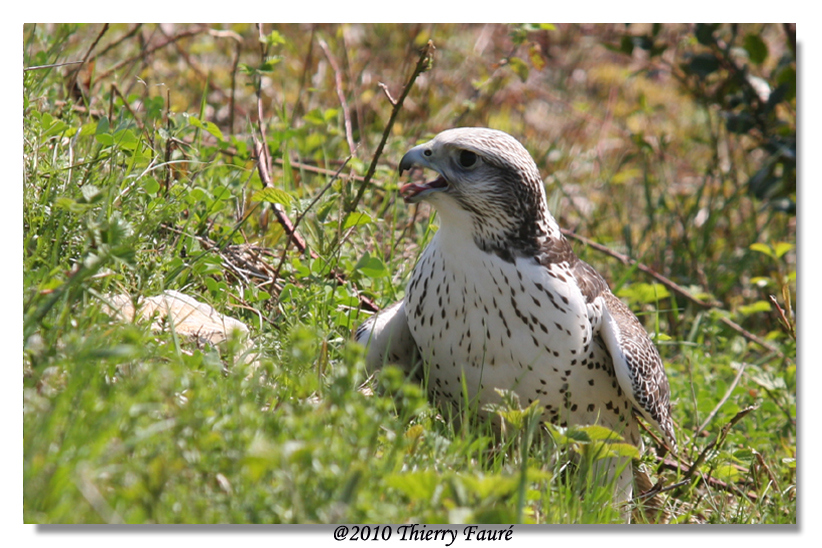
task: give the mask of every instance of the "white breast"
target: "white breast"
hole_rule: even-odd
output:
[[[426,249],[414,271],[406,292],[406,311],[409,328],[427,365],[428,390],[437,401],[459,406],[464,403],[462,384],[463,380],[472,404],[484,405],[501,401],[496,388],[516,391],[523,407],[537,399],[546,409],[546,418],[561,425],[599,422],[616,430],[632,422],[630,404],[619,388],[610,358],[600,338],[593,335],[585,299],[564,265],[540,266],[534,259],[520,258],[514,264],[481,250],[463,235],[439,231]]]

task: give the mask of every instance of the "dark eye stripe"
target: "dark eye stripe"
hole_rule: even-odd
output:
[[[461,150],[459,158],[459,162],[462,167],[469,167],[473,166],[476,162],[477,156],[474,152],[466,150]]]

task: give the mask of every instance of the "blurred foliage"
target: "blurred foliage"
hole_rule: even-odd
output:
[[[660,38],[661,25],[655,24],[649,34],[623,34],[619,43],[606,45],[610,50],[632,55],[636,47],[647,52],[650,73],[655,60],[661,58],[669,48],[677,48],[678,65],[669,67],[684,91],[705,106],[718,109],[729,132],[747,138],[746,146],[752,151],[758,151],[759,167],[747,180],[748,189],[756,198],[767,201],[774,207],[795,214],[796,206],[796,37],[795,24],[783,24],[783,46],[779,55],[772,55],[768,44],[762,37],[762,27],[742,29],[740,24],[695,24],[690,34],[675,44]]]

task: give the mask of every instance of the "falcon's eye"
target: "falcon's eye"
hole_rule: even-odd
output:
[[[477,156],[474,152],[466,150],[461,150],[459,158],[459,162],[462,167],[467,168],[473,166],[477,160]]]

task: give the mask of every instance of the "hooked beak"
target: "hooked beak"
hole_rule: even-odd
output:
[[[441,175],[432,181],[424,183],[408,183],[400,187],[400,193],[406,203],[417,203],[433,192],[443,191],[448,188],[448,182]],[[429,142],[413,148],[406,153],[401,160],[399,167],[399,173],[401,177],[403,172],[410,169],[416,165],[437,171],[436,167],[427,159],[431,156],[431,148]]]

